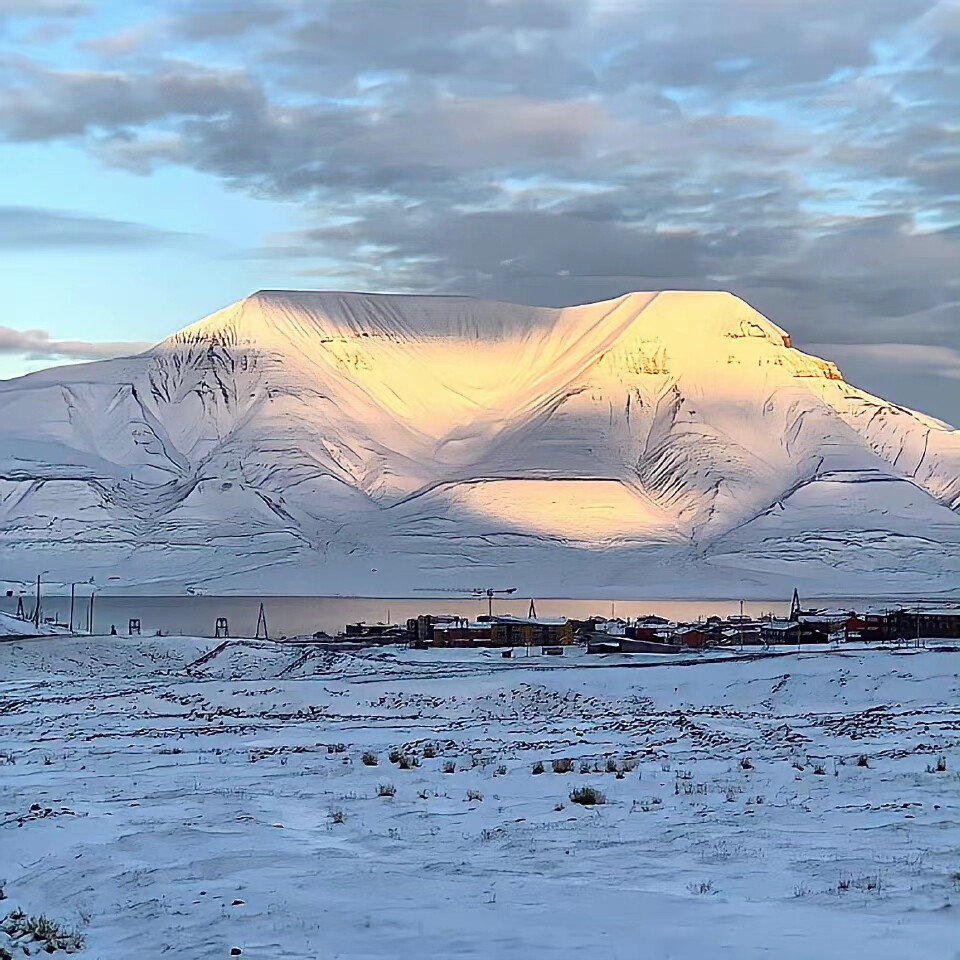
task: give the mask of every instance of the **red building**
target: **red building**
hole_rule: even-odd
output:
[[[696,628],[678,630],[674,635],[673,640],[682,646],[693,649],[701,649],[707,646],[712,637],[712,633]]]

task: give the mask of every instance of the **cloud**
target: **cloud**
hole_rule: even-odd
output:
[[[927,408],[949,424],[960,426],[960,390],[957,382],[960,378],[960,351],[953,347],[932,347],[914,343],[896,343],[854,344],[815,343],[802,345],[802,350],[836,362],[847,380],[882,398],[910,407],[916,407],[915,397],[922,396],[928,400]],[[955,304],[953,314],[954,326],[960,309],[960,304]]]
[[[184,3],[180,8],[179,16],[173,20],[172,31],[185,39],[206,41],[224,38],[233,38],[253,30],[273,27],[288,15],[289,5],[268,0],[226,0],[226,2],[196,2]]]
[[[486,92],[502,92],[555,99],[586,93],[597,86],[596,70],[586,57],[589,35],[577,31],[588,12],[589,4],[568,0],[526,0],[520,3],[497,0],[423,0],[415,4],[400,4],[390,0],[330,0],[319,15],[294,22],[270,52],[270,59],[294,84],[306,87],[352,85],[358,76],[381,77],[380,83],[391,85],[404,78],[416,83],[440,81],[448,91],[468,95]]]
[[[86,247],[145,246],[166,243],[184,236],[137,223],[113,220],[93,216],[32,207],[0,206],[0,249],[17,250],[74,247]]]
[[[96,37],[81,44],[82,48],[109,58],[123,57],[135,53],[157,36],[159,25],[153,22],[149,22],[109,34]]]
[[[327,0],[323,5],[280,0],[173,0],[88,42],[69,69],[14,55],[0,58],[0,137],[21,142],[68,141],[112,165],[145,174],[165,166],[187,166],[254,195],[301,204],[305,229],[270,239],[249,255],[291,265],[304,275],[376,289],[462,293],[556,305],[598,299],[640,288],[727,288],[745,297],[793,332],[796,343],[902,343],[948,349],[955,334],[960,206],[960,149],[953,120],[960,105],[960,10],[955,0],[880,0],[867,4],[822,0],[730,1],[486,0]],[[890,372],[887,357],[862,353],[857,362]],[[925,406],[923,381],[916,378],[916,406]]]
[[[946,346],[956,341],[957,298],[960,293],[956,267],[960,254],[960,237],[951,229],[924,232],[912,229],[904,216],[883,216],[836,223],[830,232],[797,247],[789,257],[763,271],[751,270],[739,281],[757,307],[797,330],[799,340],[817,340],[853,343],[897,340],[907,334],[921,343]]]
[[[144,342],[100,342],[65,340],[52,340],[46,330],[18,330],[0,325],[0,355],[23,354],[30,360],[41,359],[64,359],[95,360],[134,355],[148,349],[152,344]]]
[[[6,19],[38,17],[52,17],[61,16],[74,17],[92,12],[92,4],[83,0],[0,0],[0,24]]]
[[[960,350],[950,347],[935,347],[910,343],[877,343],[873,344],[812,344],[805,348],[815,352],[820,350],[839,358],[875,360],[880,361],[884,366],[905,368],[918,373],[926,372],[951,379],[960,379]]]
[[[828,80],[840,70],[860,70],[876,63],[875,40],[908,26],[935,6],[934,0],[880,0],[874,3],[837,3],[832,0],[736,0],[732,3],[655,3],[613,6],[607,18],[607,29],[624,37],[606,71],[607,83],[615,87],[648,81],[674,87],[746,92],[767,96],[773,91]]]
[[[262,94],[258,85],[247,78],[242,70],[212,70],[193,63],[164,63],[145,74],[135,75],[115,70],[61,70],[48,68],[30,60],[0,63],[0,77],[7,81],[0,90],[0,131],[8,140],[40,142],[70,137],[110,134],[131,139],[136,128],[172,118],[207,118],[213,121],[228,115],[239,120],[262,109]]]
[[[0,42],[14,35],[19,45],[42,45],[67,35],[73,30],[73,21],[92,12],[93,6],[85,0],[0,0]]]
[[[220,41],[235,40],[252,31],[275,26],[290,15],[290,5],[270,0],[227,0],[223,2],[204,2],[177,3],[167,13],[85,41],[81,47],[108,58],[124,58],[152,50],[163,51],[176,44],[215,44]]]

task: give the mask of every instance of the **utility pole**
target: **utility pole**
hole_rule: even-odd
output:
[[[70,610],[69,615],[69,629],[71,633],[73,632],[74,622],[75,589],[76,584],[74,581],[71,585]]]
[[[740,603],[740,620],[739,624],[740,638],[740,650],[742,653],[744,640],[743,615],[743,608],[744,602],[741,598]]]
[[[36,598],[36,602],[34,614],[34,625],[39,631],[41,611],[41,575],[37,574]]]
[[[263,602],[261,601],[259,609],[257,624],[255,635],[258,640],[261,636],[261,628],[263,635],[263,639],[270,640],[269,635],[266,616]]]
[[[793,620],[798,620],[801,612],[801,606],[797,588],[795,588],[791,604],[790,619]]]

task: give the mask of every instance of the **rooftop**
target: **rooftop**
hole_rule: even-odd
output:
[[[551,618],[547,617],[530,618],[526,617],[519,617],[508,615],[494,615],[491,622],[510,624],[524,624],[546,626],[562,626],[568,623],[568,618],[564,617]]]

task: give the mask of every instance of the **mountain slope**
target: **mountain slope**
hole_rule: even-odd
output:
[[[206,582],[209,589],[397,595],[419,587],[508,580],[526,592],[555,595],[770,595],[796,580],[825,593],[929,592],[954,587],[960,567],[960,433],[944,424],[880,400],[846,383],[834,365],[795,350],[785,332],[731,294],[702,292],[633,293],[611,301],[558,310],[468,299],[264,290],[187,328],[140,356],[43,371],[0,385],[0,577],[28,576],[41,564],[62,579],[91,574],[116,586],[150,582],[159,590]]]

